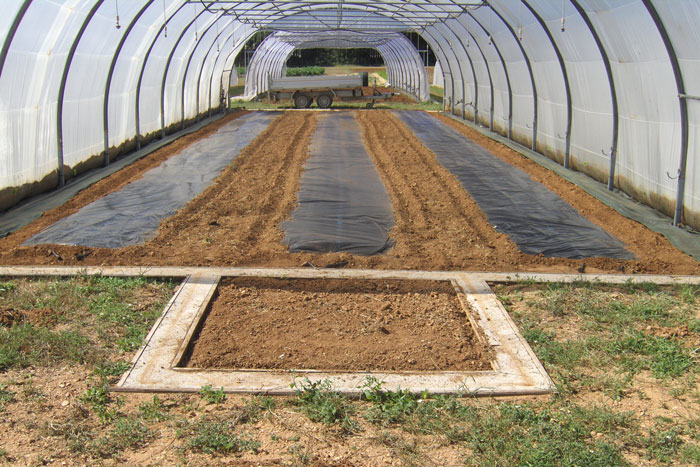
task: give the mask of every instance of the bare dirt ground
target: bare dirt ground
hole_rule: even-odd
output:
[[[85,190],[69,202],[0,241],[0,265],[161,265],[297,267],[310,263],[320,267],[341,261],[349,268],[563,272],[576,273],[585,262],[585,272],[687,274],[697,274],[700,270],[696,261],[672,247],[665,238],[618,214],[578,188],[502,146],[477,135],[472,135],[475,140],[529,173],[563,198],[594,222],[626,242],[639,259],[628,261],[601,258],[571,260],[522,254],[505,235],[494,230],[484,214],[452,175],[438,163],[433,154],[389,111],[369,110],[356,112],[367,148],[392,199],[397,223],[391,234],[397,245],[385,255],[370,257],[335,254],[288,253],[281,241],[284,235],[278,225],[290,216],[296,204],[296,196],[309,142],[316,126],[314,112],[288,112],[276,119],[222,174],[215,183],[172,217],[163,221],[155,238],[141,245],[114,250],[50,245],[27,247],[20,245],[31,235],[113,189],[119,188],[179,148],[172,145],[162,149],[129,171],[122,171]],[[458,130],[468,133],[468,128],[448,119]]]
[[[194,338],[187,366],[196,368],[297,369],[368,371],[462,371],[491,369],[488,352],[474,333],[452,285],[448,282],[428,281],[405,281],[291,280],[267,278],[236,278],[222,282],[199,334]]]

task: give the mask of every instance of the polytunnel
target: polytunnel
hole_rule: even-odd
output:
[[[260,86],[267,74],[279,74],[290,51],[335,37],[333,47],[359,44],[380,50],[391,73],[392,84],[425,99],[427,82],[416,54],[395,34],[412,31],[420,34],[429,44],[441,64],[445,110],[543,154],[570,169],[580,171],[674,217],[674,221],[700,228],[700,138],[700,81],[694,78],[700,71],[700,3],[683,0],[428,0],[404,1],[247,0],[6,0],[0,26],[3,32],[0,59],[0,100],[2,108],[0,132],[0,207],[7,208],[28,195],[62,185],[69,176],[96,165],[109,163],[118,153],[181,128],[218,109],[236,55],[256,31],[276,31],[259,49],[249,74],[256,73],[250,86]],[[245,89],[249,95],[260,91],[260,87]]]
[[[393,32],[375,32],[371,34],[353,31],[333,32],[328,31],[308,32],[289,32],[279,31],[267,37],[257,49],[251,60],[246,78],[245,97],[252,98],[268,90],[268,78],[282,77],[286,75],[286,63],[293,51],[300,49],[321,48],[372,48],[377,50],[384,60],[390,85],[403,91],[421,101],[429,101],[429,86],[425,67],[417,50],[404,34]]]

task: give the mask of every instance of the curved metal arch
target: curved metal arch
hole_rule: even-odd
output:
[[[522,44],[514,30],[508,21],[502,16],[500,12],[489,3],[487,3],[488,6],[494,14],[496,14],[506,27],[509,32],[518,46],[522,54],[526,64],[530,78],[531,86],[533,93],[533,123],[532,130],[533,132],[531,149],[536,152],[537,139],[538,117],[538,96],[536,83],[530,59]]]
[[[165,138],[165,87],[167,79],[167,76],[172,59],[182,39],[191,26],[206,10],[203,9],[202,11],[195,15],[195,17],[183,28],[173,46],[168,56],[164,69],[160,93],[161,131],[161,137]],[[215,24],[222,16],[218,15],[211,24]]]
[[[196,120],[198,122],[200,118],[200,106],[201,84],[201,80],[203,71],[209,55],[215,43],[215,40],[210,46],[202,61],[202,63],[199,70],[197,84],[196,115],[197,113]],[[251,29],[246,37],[241,40],[240,44],[243,45],[255,34],[259,31]],[[209,88],[209,94],[211,91],[211,85]],[[229,56],[235,51],[235,46],[234,49]],[[213,67],[212,69],[212,77],[213,75]]]
[[[141,86],[146,66],[152,50],[164,29],[174,16],[176,16],[184,7],[187,3],[183,3],[172,13],[168,16],[155,35],[148,48],[146,53],[140,70],[136,88],[135,107],[135,136],[137,148],[139,150],[141,146],[140,123],[140,102]]]
[[[609,57],[600,37],[586,12],[576,0],[570,0],[572,4],[578,12],[589,29],[600,52],[604,65],[609,83],[612,102],[613,124],[613,131],[611,147],[610,162],[608,182],[608,190],[612,191],[614,187],[614,181],[616,165],[616,158],[618,146],[619,132],[619,109],[616,88]]]
[[[75,37],[67,56],[60,84],[57,105],[57,140],[58,174],[58,183],[59,187],[65,186],[65,177],[63,165],[64,159],[63,134],[63,122],[62,124],[64,98],[67,79],[75,52],[82,37],[90,22],[99,8],[103,5],[104,0],[97,0],[88,13]]]
[[[557,43],[543,18],[537,12],[526,0],[520,0],[532,14],[540,25],[550,41],[559,62],[562,73],[564,79],[567,104],[567,126],[565,142],[565,154],[564,167],[569,169],[570,161],[571,134],[573,113],[570,83],[565,62]]]
[[[439,25],[434,25],[433,28],[440,33],[447,42],[450,50],[454,56],[462,83],[462,119],[465,119],[466,111],[466,88],[467,84],[464,78],[464,74],[461,66],[459,66],[460,62],[459,58],[453,48],[453,44],[438,27],[441,26],[447,29],[461,47],[470,64],[474,85],[474,98],[472,103],[474,110],[474,123],[478,125],[478,98],[479,92],[478,87],[478,83],[472,59],[467,49],[460,39],[449,26],[443,23]],[[454,111],[454,89],[451,103]]]
[[[494,99],[495,94],[492,76],[490,66],[481,46],[474,35],[469,30],[465,25],[458,21],[454,21],[462,27],[467,34],[471,37],[480,53],[486,69],[489,82],[490,96],[489,119],[489,131],[493,131],[494,115],[495,106]],[[446,24],[450,30],[451,29],[447,23]],[[453,32],[457,38],[458,37],[456,33]]]
[[[505,74],[508,94],[508,122],[507,137],[512,140],[513,103],[512,90],[509,72],[496,40],[493,36],[490,31],[488,31],[476,17],[467,11],[467,15],[483,30],[485,34],[491,36],[492,44],[498,56]]]
[[[18,11],[8,31],[1,51],[0,52],[0,78],[4,69],[4,65],[12,42],[16,33],[25,14],[32,2],[32,0],[25,0]]]
[[[236,53],[237,49],[239,53],[244,44],[259,30],[253,30],[249,36],[236,45],[231,44],[232,50],[226,56],[222,64],[222,76],[225,69],[227,63],[232,54]],[[213,64],[209,82],[209,90],[208,88],[209,96],[209,115],[211,115],[211,91],[213,80],[214,75],[216,72],[216,65],[218,62],[219,56],[220,58],[222,54],[220,50]],[[229,43],[227,42],[223,45],[225,46]]]
[[[188,57],[182,79],[181,94],[181,129],[185,129],[185,96],[187,75],[193,58],[200,44],[203,41],[207,34],[216,23],[214,22],[207,27],[200,35],[200,36]],[[212,38],[212,44],[215,43],[224,32],[227,27],[235,20],[233,18],[224,28],[220,30],[218,34]],[[226,42],[235,32],[236,28],[234,22],[234,28],[232,32],[225,40]]]
[[[423,34],[427,35],[430,39],[435,45],[431,45],[431,47],[436,54],[441,55],[440,59],[443,69],[443,76],[445,73],[445,65],[449,73],[450,78],[450,89],[452,93],[452,98],[450,101],[451,113],[453,108],[454,88],[454,80],[452,66],[446,54],[443,50],[439,43],[427,29],[423,29]],[[445,97],[443,94],[443,111],[446,111],[446,106]],[[431,44],[429,40],[424,38],[429,44]],[[463,113],[462,118],[464,118],[464,109],[462,113]],[[444,80],[446,85],[447,80]]]
[[[211,89],[214,75],[216,70],[216,65],[218,62],[220,55],[221,57],[221,52],[220,50],[216,57],[212,66],[212,71],[210,75],[208,92],[209,94],[208,115],[211,116],[212,104],[211,106],[212,97],[212,93]],[[227,42],[223,44],[225,47],[228,42]]]
[[[653,4],[650,0],[641,0],[650,15],[660,34],[670,60],[676,84],[679,99],[681,122],[681,158],[679,164],[677,193],[673,221],[673,225],[678,226],[681,222],[683,212],[687,160],[689,149],[689,122],[687,102],[684,97],[686,93],[683,75],[673,44],[662,20]]]
[[[110,89],[116,64],[124,44],[136,24],[145,11],[148,9],[155,0],[148,0],[144,5],[137,13],[131,21],[124,32],[113,55],[107,77],[103,99],[103,122],[104,144],[103,164],[105,167],[110,164],[109,155],[109,103]]]

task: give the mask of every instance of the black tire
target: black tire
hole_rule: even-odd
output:
[[[304,108],[308,108],[311,104],[312,100],[308,95],[304,94],[297,94],[294,98],[294,103],[296,108],[300,109]]]
[[[331,96],[327,94],[322,94],[318,96],[316,100],[319,107],[320,108],[326,109],[331,107],[333,100]]]

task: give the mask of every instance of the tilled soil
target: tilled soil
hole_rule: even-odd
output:
[[[177,151],[179,147],[170,145],[129,168],[83,191],[69,202],[0,241],[0,265],[154,265],[296,267],[310,263],[318,267],[340,262],[349,268],[558,272],[577,273],[585,266],[585,272],[684,274],[698,274],[700,270],[696,261],[672,247],[665,238],[620,215],[580,189],[504,146],[477,135],[470,135],[468,128],[449,119],[445,121],[501,157],[521,168],[571,204],[585,216],[625,242],[638,259],[629,261],[600,258],[574,260],[528,255],[520,252],[507,236],[496,231],[456,178],[440,165],[434,156],[401,121],[388,110],[356,111],[366,146],[391,197],[397,223],[391,234],[397,245],[385,255],[367,257],[344,254],[289,253],[282,243],[283,233],[278,225],[289,217],[296,204],[298,187],[310,140],[315,128],[315,112],[288,112],[280,116],[227,167],[214,184],[170,218],[163,221],[155,238],[143,244],[114,250],[54,245],[20,246],[27,238],[64,216],[114,189],[118,189],[167,156],[160,151]]]
[[[257,278],[236,278],[222,282],[199,334],[194,340],[187,366],[201,368],[346,370],[351,371],[442,371],[491,370],[488,351],[474,333],[453,287],[449,282],[421,281],[320,280]]]

